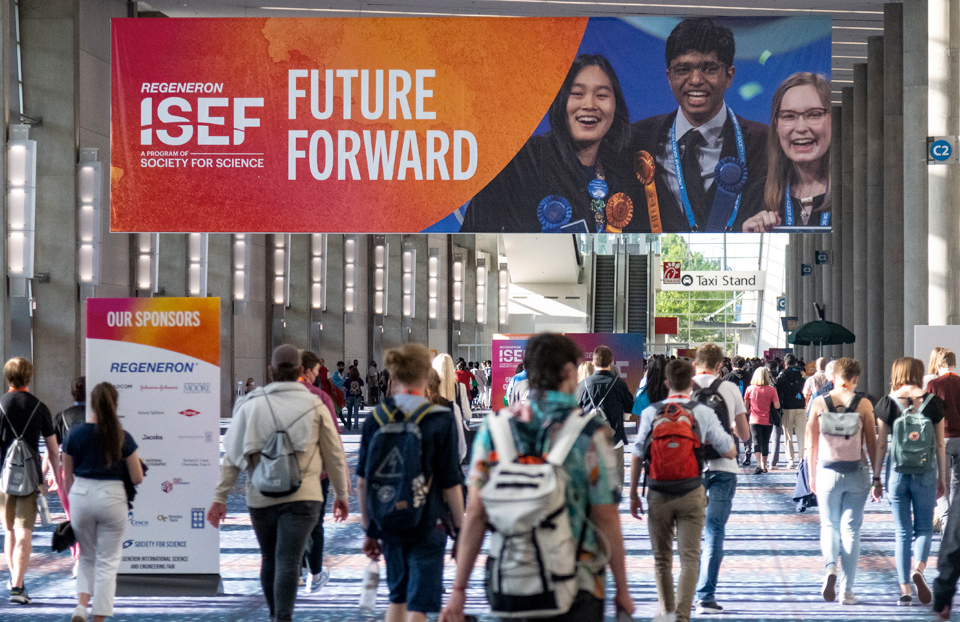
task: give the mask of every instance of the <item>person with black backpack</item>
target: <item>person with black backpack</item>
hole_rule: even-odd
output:
[[[43,489],[39,451],[39,440],[43,438],[58,487],[62,485],[59,450],[50,412],[46,405],[28,391],[34,369],[30,361],[16,356],[4,364],[4,375],[10,388],[0,399],[0,496],[0,506],[5,534],[4,549],[7,566],[10,571],[10,603],[31,604],[24,580],[32,552],[32,536],[38,510],[37,500]]]
[[[796,358],[793,354],[787,354],[784,358],[785,368],[776,378],[775,384],[783,411],[781,428],[784,436],[789,463],[788,468],[792,469],[797,467],[804,454],[804,438],[806,427],[806,401],[803,395],[804,386],[806,380]],[[776,468],[779,460],[779,442],[774,449],[774,458],[770,468]],[[797,453],[794,452],[793,437],[795,433],[797,440]]]
[[[390,599],[386,620],[393,622],[424,622],[428,614],[441,611],[443,561],[447,537],[442,516],[447,515],[453,524],[448,526],[455,538],[464,514],[462,476],[459,464],[457,425],[450,410],[430,402],[425,396],[431,370],[431,352],[422,344],[408,343],[384,354],[384,366],[390,373],[389,396],[376,406],[363,425],[358,460],[358,489],[365,539],[362,550],[370,559],[378,560],[382,552],[386,562]]]
[[[694,369],[687,361],[678,360],[669,362],[666,370],[667,384],[670,390],[667,398],[643,410],[638,428],[631,467],[630,490],[631,514],[639,520],[644,511],[638,491],[641,469],[645,472],[645,487],[649,487],[648,498],[648,527],[655,563],[655,578],[659,604],[663,614],[675,614],[677,622],[689,622],[700,567],[701,541],[708,501],[704,488],[703,466],[704,448],[709,446],[723,459],[732,460],[736,455],[736,446],[731,435],[721,424],[715,411],[692,397]],[[676,538],[681,568],[676,594],[673,585],[673,543]],[[718,371],[722,357],[715,367]]]
[[[752,372],[746,368],[746,360],[741,356],[735,356],[732,360],[733,368],[731,372],[724,376],[724,380],[733,384],[740,390],[741,396],[743,396],[752,379]],[[744,458],[741,465],[745,467],[751,465],[751,456],[753,445],[752,432],[746,441],[737,441],[743,443]]]
[[[723,613],[723,608],[716,602],[715,593],[719,576],[719,570],[724,554],[725,527],[731,511],[737,483],[738,468],[736,457],[729,458],[708,447],[705,451],[707,470],[704,477],[704,485],[709,502],[707,509],[704,533],[704,545],[701,557],[699,580],[697,586],[697,614]],[[692,395],[695,400],[710,407],[715,413],[725,431],[742,440],[750,438],[745,406],[739,388],[719,377],[724,355],[717,344],[707,343],[698,347],[694,363],[696,371]]]
[[[473,445],[467,513],[458,544],[456,578],[439,622],[463,622],[466,589],[489,524],[492,528],[485,580],[492,615],[548,622],[600,622],[604,619],[605,567],[609,566],[616,587],[615,608],[629,616],[635,609],[627,584],[623,541],[614,474],[611,435],[601,417],[579,410],[575,396],[580,348],[567,336],[542,332],[528,339],[523,359],[530,388],[529,399],[484,418]]]
[[[71,396],[75,403],[56,415],[53,420],[55,432],[61,452],[61,466],[63,465],[62,454],[63,447],[71,431],[82,425],[86,422],[86,399],[85,376],[77,376],[71,384]],[[57,487],[57,493],[66,516],[70,521],[70,511],[68,493],[63,487]],[[70,548],[74,563],[73,575],[76,576],[78,570],[79,546],[75,544]]]
[[[624,379],[614,376],[610,369],[613,364],[613,354],[609,347],[601,345],[594,348],[593,357],[594,373],[585,379],[578,386],[576,396],[581,408],[587,411],[596,409],[600,411],[614,432],[614,449],[616,462],[618,490],[622,492],[624,477],[624,448],[628,440],[624,427],[624,414],[633,411],[634,399]]]
[[[281,345],[274,350],[271,361],[273,382],[238,399],[234,407],[233,416],[224,438],[221,477],[207,515],[208,520],[216,529],[227,516],[226,501],[242,470],[247,471],[246,500],[252,525],[261,550],[261,584],[272,621],[285,622],[292,620],[305,545],[320,516],[323,495],[320,475],[325,471],[334,491],[333,516],[338,523],[346,520],[349,512],[349,478],[343,448],[331,414],[322,401],[298,381],[304,371],[300,351],[292,345]]]

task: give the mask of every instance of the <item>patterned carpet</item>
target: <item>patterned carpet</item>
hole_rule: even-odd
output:
[[[792,494],[796,472],[783,470],[757,476],[746,468],[739,481],[732,514],[727,527],[726,553],[716,598],[727,610],[719,619],[779,622],[809,620],[869,620],[874,621],[931,620],[930,610],[916,603],[910,608],[897,607],[898,590],[894,562],[894,525],[887,501],[867,505],[856,594],[860,601],[855,607],[823,602],[819,593],[823,566],[819,550],[819,521],[817,513],[795,514]],[[259,553],[239,484],[228,504],[229,518],[221,533],[221,565],[225,595],[203,598],[166,597],[162,598],[118,597],[114,620],[121,622],[228,621],[232,622],[267,621],[269,616],[259,588]],[[362,540],[357,503],[351,500],[352,515],[346,524],[334,525],[328,511],[325,563],[333,578],[317,595],[298,597],[295,619],[344,622],[374,619],[361,616],[357,609],[362,575],[367,563],[360,551]],[[35,604],[26,607],[0,602],[0,621],[68,621],[75,601],[69,554],[50,554],[50,527],[34,532],[35,552],[26,583]],[[626,503],[621,507],[631,592],[637,604],[637,620],[647,620],[658,612],[646,524],[631,518]],[[471,579],[467,610],[485,622],[490,621],[482,587],[482,558]],[[355,473],[359,434],[345,434],[344,442]],[[387,605],[385,574],[381,576],[378,620]],[[935,537],[927,579],[934,580],[939,537]],[[445,584],[449,587],[453,579],[454,565],[446,563]],[[54,494],[48,497],[53,513],[61,511]],[[6,563],[0,560],[0,577],[6,579]]]

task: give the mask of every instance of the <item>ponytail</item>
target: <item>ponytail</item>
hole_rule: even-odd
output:
[[[100,444],[107,467],[111,468],[122,460],[123,432],[117,412],[118,393],[114,385],[103,381],[93,389],[91,397],[91,407],[97,417],[97,431]]]

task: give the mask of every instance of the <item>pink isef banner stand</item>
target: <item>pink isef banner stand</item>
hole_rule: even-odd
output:
[[[632,392],[636,392],[643,374],[644,335],[637,333],[567,333],[566,336],[572,339],[580,347],[584,354],[584,360],[591,360],[593,350],[598,346],[605,345],[613,351],[614,363],[620,369],[620,375],[627,383]],[[527,339],[533,335],[527,334],[496,334],[492,340],[492,369],[491,382],[492,386],[491,407],[495,409],[503,406],[507,387],[516,370],[518,364],[522,363]]]

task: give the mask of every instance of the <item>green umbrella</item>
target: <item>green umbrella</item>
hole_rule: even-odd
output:
[[[822,346],[827,345],[834,345],[854,343],[856,338],[851,331],[839,324],[823,320],[818,320],[804,324],[788,335],[787,342],[797,345],[820,345],[822,354]]]

